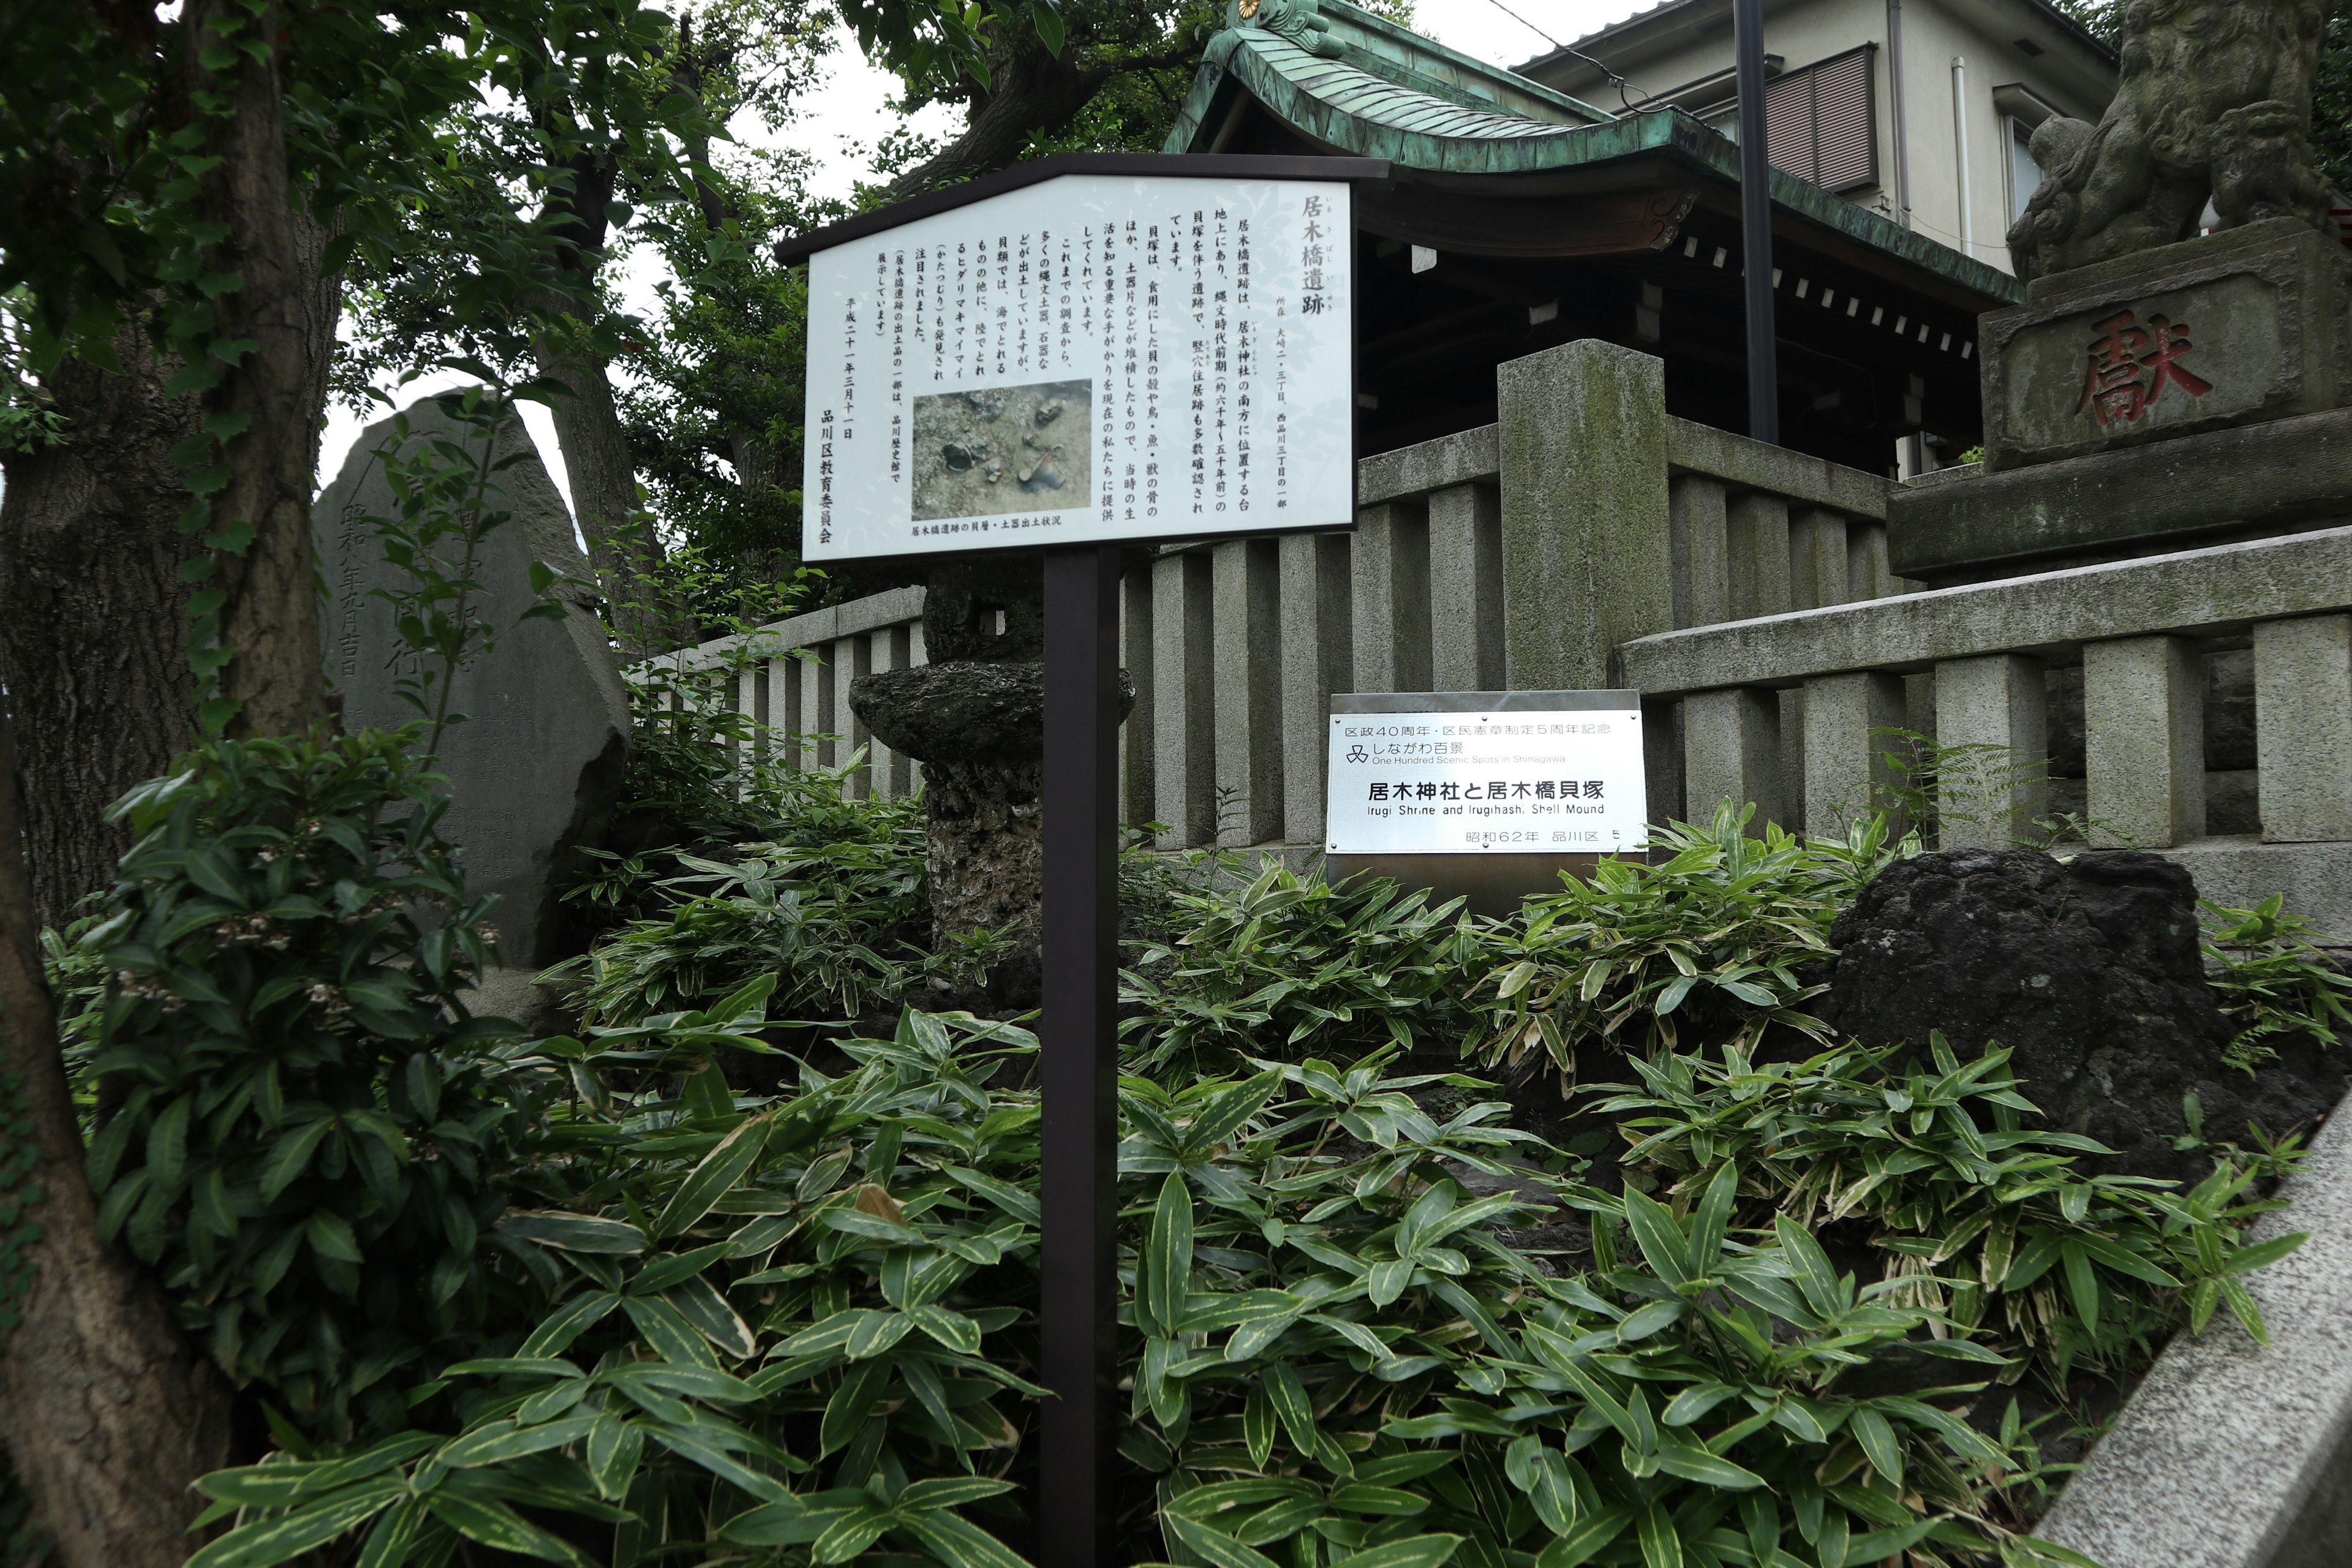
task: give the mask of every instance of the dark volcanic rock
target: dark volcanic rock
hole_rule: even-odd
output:
[[[1032,660],[966,659],[863,675],[850,688],[851,709],[879,741],[924,763],[927,816],[927,874],[937,942],[943,948],[958,935],[1011,926],[1018,946],[994,968],[991,990],[1012,1006],[1034,1001],[1039,971],[1036,940],[1041,913],[1043,869],[1040,833],[1044,691],[1042,664]],[[1132,679],[1121,671],[1121,715],[1134,703]]]
[[[2187,1093],[2199,1095],[2209,1137],[2246,1142],[2249,1121],[2276,1136],[2327,1110],[2343,1093],[2352,1054],[2294,1042],[2254,1077],[2221,1064],[2232,1031],[2202,973],[2193,882],[2184,868],[2154,854],[2097,851],[2062,861],[2035,851],[1963,850],[1926,854],[1889,866],[1839,920],[1831,941],[1841,950],[1822,1013],[1835,1027],[1870,1045],[1924,1044],[1938,1028],[1965,1057],[1991,1043],[2009,1047],[2023,1090],[2053,1126],[2091,1135],[2117,1152],[2101,1169],[2194,1181],[2210,1167],[2202,1154],[2175,1151]]]
[[[945,762],[1036,762],[1042,754],[1044,688],[1042,664],[1032,661],[960,660],[872,673],[856,679],[849,692],[852,710],[881,742],[931,765]]]

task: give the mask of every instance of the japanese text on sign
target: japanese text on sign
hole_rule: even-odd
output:
[[[1646,797],[1639,711],[1634,710],[1584,710],[1569,711],[1355,713],[1332,717],[1328,782],[1327,848],[1346,855],[1475,853],[1495,850],[1604,853],[1640,848],[1645,841]]]
[[[1349,189],[1340,183],[1070,174],[993,196],[817,253],[811,260],[807,469],[803,556],[814,561],[995,547],[1288,531],[1353,523]]]

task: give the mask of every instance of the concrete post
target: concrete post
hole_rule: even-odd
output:
[[[2269,842],[2305,842],[2352,839],[2352,616],[2330,615],[2259,623],[2253,632],[2259,808],[2263,840]]]
[[[1731,619],[1727,500],[1723,482],[1702,475],[1674,475],[1670,484],[1670,524],[1674,583],[1673,618],[1675,628],[1717,625]]]
[[[1842,514],[1819,508],[1806,508],[1792,516],[1790,526],[1790,547],[1792,608],[1808,609],[1843,604],[1855,596],[1850,590],[1850,542],[1847,521]]]
[[[2191,638],[2150,637],[2086,644],[2084,648],[2084,708],[2088,830],[2094,845],[2167,848],[2202,836],[2205,828],[2203,731],[2204,671],[2200,647]]]
[[[1499,689],[1503,680],[1502,555],[1499,493],[1490,486],[1475,484],[1452,487],[1431,494],[1428,500],[1432,689],[1456,691]]]
[[[1372,692],[1431,690],[1429,564],[1429,531],[1425,509],[1419,501],[1397,501],[1361,509],[1354,544],[1352,661],[1356,690]]]
[[[908,668],[929,663],[923,621],[919,617],[907,626]],[[907,789],[910,794],[923,787],[923,767],[919,760],[908,758],[907,772]]]
[[[1886,524],[1853,518],[1847,524],[1848,567],[1847,572],[1849,602],[1891,596],[1897,591],[1889,565]]]
[[[1217,840],[1231,848],[1246,847],[1282,837],[1283,821],[1279,571],[1276,542],[1269,538],[1220,542],[1213,547],[1213,589],[1215,771],[1218,798]]]
[[[1785,613],[1792,608],[1789,516],[1784,498],[1760,492],[1747,492],[1732,501],[1728,509],[1729,574],[1732,619],[1738,620]]]
[[[1151,569],[1128,571],[1121,582],[1121,662],[1134,686],[1136,701],[1122,727],[1119,746],[1121,820],[1129,826],[1153,820],[1157,804],[1154,779],[1156,711],[1153,626],[1154,596]]]
[[[767,668],[770,720],[775,735],[772,742],[785,766],[796,770],[806,766],[799,737],[803,731],[801,662],[790,650],[770,660]]]
[[[1809,835],[1843,838],[1852,819],[1874,807],[1880,791],[1898,782],[1884,757],[1892,742],[1872,735],[1874,730],[1902,728],[1905,722],[1905,690],[1902,678],[1870,671],[1811,679],[1803,689],[1805,830]]]
[[[1212,566],[1207,552],[1190,550],[1160,557],[1153,563],[1153,662],[1154,666],[1156,820],[1168,825],[1157,846],[1170,850],[1205,844],[1215,835],[1212,647]]]
[[[902,798],[911,791],[910,757],[888,747],[878,739],[870,739],[869,772],[875,794],[884,798]],[[908,626],[902,624],[876,629],[868,635],[871,668],[877,672],[908,668],[911,650]]]
[[[835,645],[825,642],[809,649],[811,657],[800,663],[801,714],[805,726],[801,765],[803,769],[823,769],[835,765],[837,742],[827,738],[835,734],[835,683],[829,665]]]
[[[1285,840],[1297,846],[1323,843],[1329,700],[1332,692],[1353,690],[1350,539],[1345,534],[1292,534],[1279,540],[1282,712],[1283,716],[1283,828]]]
[[[834,711],[842,737],[836,750],[836,766],[845,764],[859,748],[870,745],[871,737],[852,709],[849,700],[850,685],[856,678],[871,671],[872,642],[866,635],[837,638],[831,646]],[[848,798],[864,798],[870,793],[875,774],[870,755],[844,779],[844,795]]]
[[[1787,822],[1780,796],[1781,768],[1779,700],[1775,690],[1742,688],[1700,693],[1683,700],[1685,808],[1689,820],[1699,826],[1711,822],[1718,805],[1727,801],[1737,808],[1751,802],[1759,807],[1751,832],[1767,821]]]
[[[749,762],[754,765],[766,760],[770,748],[770,699],[767,666],[763,663],[747,666],[737,672],[738,708],[750,721]]]
[[[1514,689],[1596,689],[1612,685],[1612,650],[1622,641],[1672,629],[1674,606],[1663,361],[1605,342],[1586,339],[1504,363],[1497,368],[1506,685]]]
[[[1945,757],[1937,805],[1939,847],[2009,847],[2031,837],[2046,801],[2047,723],[2043,677],[2038,661],[2026,656],[2001,654],[1939,662],[1935,668],[1936,738],[1940,749],[1968,748]]]
[[[1642,710],[1648,820],[1653,826],[1689,819],[1685,802],[1685,773],[1684,702],[1669,700],[1643,702]]]

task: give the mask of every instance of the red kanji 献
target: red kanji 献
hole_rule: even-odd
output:
[[[2174,323],[2161,314],[2151,315],[2143,327],[2128,309],[2095,324],[2101,334],[2090,346],[2084,390],[2076,412],[2090,411],[2103,426],[2137,422],[2170,384],[2190,396],[2202,396],[2212,389],[2211,384],[2178,362],[2192,346],[2188,323]]]

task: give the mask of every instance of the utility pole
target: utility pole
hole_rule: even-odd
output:
[[[1780,445],[1774,277],[1761,0],[1734,0],[1735,62],[1738,100],[1749,435],[1757,439]]]

